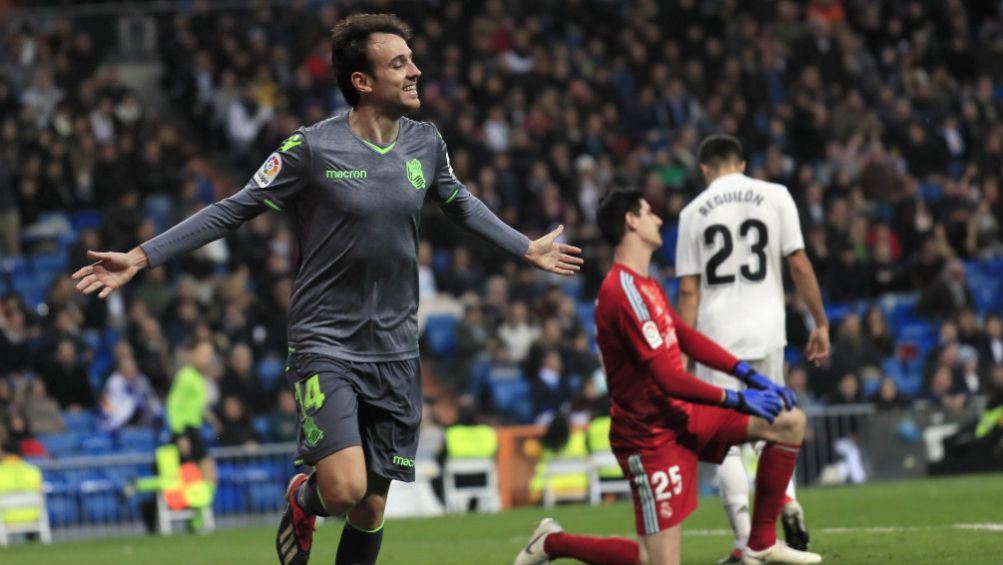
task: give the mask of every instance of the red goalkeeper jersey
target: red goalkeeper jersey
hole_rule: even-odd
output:
[[[616,262],[600,288],[595,314],[597,342],[606,374],[611,404],[611,442],[614,449],[641,450],[653,448],[673,440],[686,429],[692,405],[690,401],[708,404],[719,404],[723,394],[719,388],[707,384],[686,373],[682,365],[680,347],[697,361],[721,371],[730,372],[738,361],[707,338],[681,321],[671,306],[660,284],[654,279],[641,275]]]

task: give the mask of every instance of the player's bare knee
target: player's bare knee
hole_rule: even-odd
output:
[[[330,480],[332,481],[320,481],[319,486],[319,490],[324,502],[326,508],[333,514],[340,514],[355,506],[365,497],[366,489],[365,481],[361,482],[348,480],[340,481]]]
[[[786,443],[799,444],[803,441],[806,427],[806,417],[803,411],[795,407],[783,414],[781,429],[781,440]]]

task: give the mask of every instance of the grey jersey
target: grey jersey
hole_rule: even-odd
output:
[[[289,214],[303,257],[295,275],[288,322],[289,345],[299,352],[322,354],[353,361],[394,361],[418,356],[417,304],[418,300],[417,250],[421,207],[427,197],[440,205],[449,218],[519,258],[528,250],[528,239],[499,220],[456,179],[451,168],[445,143],[433,125],[402,118],[397,142],[383,148],[358,137],[349,127],[347,113],[298,130],[272,154],[239,193],[208,207],[164,233],[142,244],[152,267],[217,238],[269,208]]]

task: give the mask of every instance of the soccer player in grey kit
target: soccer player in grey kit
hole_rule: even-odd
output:
[[[304,565],[308,561],[316,516],[348,514],[336,557],[336,565],[375,564],[382,538],[383,515],[390,480],[412,481],[422,404],[417,321],[417,253],[420,210],[426,199],[437,203],[451,220],[543,270],[572,276],[582,263],[579,248],[556,242],[562,227],[533,242],[498,219],[454,177],[444,141],[434,126],[402,117],[420,106],[416,85],[421,73],[407,44],[412,32],[404,22],[390,14],[357,14],[340,21],[332,32],[332,60],[339,88],[353,109],[349,112],[297,130],[265,162],[240,192],[207,208],[127,253],[87,253],[97,262],[74,273],[80,291],[104,297],[133,278],[135,274],[216,239],[269,208],[289,215],[303,256],[296,270],[288,321],[289,361],[288,379],[300,407],[299,460],[315,467],[313,473],[294,476],[287,492],[288,505],[277,534],[276,547],[281,565]]]

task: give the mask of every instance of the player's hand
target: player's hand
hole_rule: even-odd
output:
[[[72,279],[78,281],[76,286],[77,290],[85,294],[90,294],[99,290],[98,298],[105,298],[113,291],[125,285],[141,270],[147,265],[147,256],[139,247],[128,253],[87,251],[87,256],[96,262],[78,270],[72,275]]]
[[[579,256],[583,251],[579,248],[571,245],[555,242],[556,238],[563,232],[564,226],[560,226],[541,238],[531,241],[524,258],[536,267],[542,270],[566,276],[574,275],[583,263],[583,259]]]
[[[777,384],[765,376],[759,373],[750,365],[744,361],[740,361],[735,367],[733,371],[734,375],[745,383],[749,388],[757,390],[771,390],[779,396],[783,403],[785,410],[789,410],[796,406],[797,402],[797,397],[795,392],[788,387]]]
[[[830,349],[829,330],[828,326],[817,326],[810,334],[806,348],[806,358],[816,366],[820,366],[827,361],[830,353]]]
[[[725,399],[722,406],[733,409],[739,412],[759,417],[772,424],[783,407],[782,401],[774,390],[764,390],[748,389],[743,391],[726,390]]]

